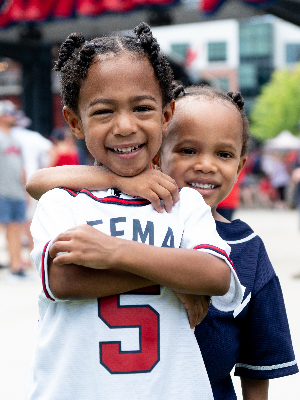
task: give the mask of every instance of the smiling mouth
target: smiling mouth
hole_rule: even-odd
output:
[[[216,185],[210,184],[193,183],[192,183],[189,183],[190,186],[194,188],[207,189],[212,189],[216,188]]]
[[[132,153],[137,150],[143,147],[145,145],[143,144],[140,145],[127,147],[121,148],[116,147],[114,148],[107,148],[111,151],[115,153],[122,154],[128,154]]]

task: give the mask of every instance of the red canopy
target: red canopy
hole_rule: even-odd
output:
[[[215,12],[226,0],[204,0],[200,1],[199,6],[200,9],[204,14],[209,15]],[[270,2],[270,0],[238,0],[251,5],[258,5],[264,3]]]
[[[175,3],[179,0],[0,0],[0,28],[5,27],[13,23],[24,22],[38,22],[50,19],[64,19],[76,16],[97,16],[106,12],[118,13],[122,13],[130,11],[136,8],[145,7],[153,5],[170,5]]]

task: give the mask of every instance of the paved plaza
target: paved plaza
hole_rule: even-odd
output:
[[[39,278],[34,269],[29,272],[33,280],[26,282],[13,282],[8,279],[8,270],[0,270],[0,400],[22,400],[24,396],[24,391],[27,375],[34,346],[38,318],[37,299],[41,286]],[[236,213],[236,217],[241,219],[250,224],[254,231],[262,237],[274,267],[280,279],[284,295],[296,357],[300,363],[300,321],[299,316],[300,294],[300,279],[294,279],[292,275],[300,274],[300,239],[299,218],[296,211],[286,210],[241,210]],[[300,373],[289,377],[281,378],[270,381],[269,400],[300,400]],[[8,261],[5,249],[4,233],[0,230],[0,265]],[[234,382],[236,386],[239,400],[242,400],[239,384],[239,380],[235,377]],[[25,248],[23,255],[27,256]]]

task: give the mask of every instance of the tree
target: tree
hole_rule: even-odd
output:
[[[300,64],[293,70],[284,69],[273,72],[272,76],[270,81],[262,87],[261,93],[257,98],[255,103],[251,111],[250,120],[250,129],[253,136],[260,140],[264,140],[275,137],[283,130],[288,130],[295,134],[299,134],[300,106]]]

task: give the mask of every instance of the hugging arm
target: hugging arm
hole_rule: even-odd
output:
[[[54,240],[49,252],[50,257],[54,258],[54,264],[79,264],[88,268],[115,271],[120,269],[125,272],[140,276],[153,282],[160,284],[178,292],[194,294],[222,296],[228,291],[230,282],[230,269],[223,260],[213,255],[200,251],[185,249],[158,247],[110,236],[103,233],[88,225],[80,225],[61,234]]]
[[[172,207],[177,201],[179,197],[178,187],[173,179],[159,171],[148,169],[134,177],[122,177],[115,174],[102,166],[93,166],[73,165],[71,166],[63,166],[41,169],[35,172],[29,179],[26,186],[27,192],[34,198],[38,200],[46,192],[56,187],[66,187],[73,190],[78,191],[84,188],[91,190],[106,190],[110,188],[116,188],[129,195],[142,197],[150,201],[158,213],[164,211],[160,201],[163,200],[164,206],[167,212],[171,211]]]

